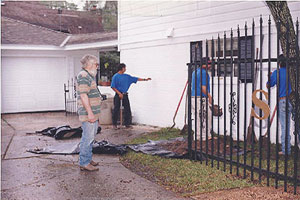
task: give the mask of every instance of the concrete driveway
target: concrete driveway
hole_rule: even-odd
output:
[[[62,112],[51,112],[49,113],[11,114],[2,115],[1,128],[1,155],[2,161],[1,165],[2,169],[1,174],[1,191],[2,199],[28,199],[32,200],[47,199],[71,200],[76,199],[84,200],[95,199],[107,199],[111,200],[130,199],[160,199],[164,200],[171,199],[184,199],[173,193],[164,189],[158,185],[147,180],[133,173],[120,164],[118,155],[94,155],[93,159],[100,163],[99,172],[88,172],[80,171],[78,165],[78,155],[49,155],[33,154],[25,151],[37,147],[43,147],[71,141],[75,142],[79,142],[79,138],[67,140],[56,140],[51,137],[33,134],[28,135],[26,133],[44,129],[52,126],[69,125],[72,127],[79,127],[80,123],[76,116],[67,116]],[[125,129],[117,130],[113,130],[108,127],[104,127],[101,133],[96,136],[97,142],[104,139],[115,144],[122,144],[131,139],[141,134],[155,130],[155,128],[146,126],[134,126],[134,128],[129,130]]]

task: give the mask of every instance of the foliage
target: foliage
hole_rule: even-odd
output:
[[[115,31],[117,30],[118,20],[118,14],[117,5],[117,1],[108,1],[105,6],[102,12],[102,21],[104,29],[104,30],[109,31]]]
[[[65,1],[41,1],[40,3],[47,5],[48,7],[52,9],[56,9],[60,8],[70,10],[78,10],[78,9],[77,5],[73,3],[69,3]]]
[[[100,55],[100,77],[102,76],[106,76],[108,80],[106,81],[111,81],[113,75],[118,71],[117,69],[120,62],[120,56],[119,52],[101,52]]]

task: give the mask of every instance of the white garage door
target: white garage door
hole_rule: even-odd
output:
[[[9,57],[2,57],[1,80],[2,85],[1,96],[2,113],[26,112],[56,110],[64,110],[64,90],[63,85],[66,81],[67,73],[65,58],[47,58],[33,57],[29,58]]]

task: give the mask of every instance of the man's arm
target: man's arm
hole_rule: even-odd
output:
[[[82,103],[88,114],[88,121],[92,123],[96,121],[97,120],[95,116],[92,111],[89,101],[88,97],[86,93],[82,93],[81,95],[80,93],[80,96]]]
[[[138,81],[146,81],[151,80],[151,78],[138,78]]]
[[[123,99],[123,95],[120,91],[113,87],[111,88],[119,95],[120,99]]]
[[[209,99],[209,102],[212,106],[212,97],[208,91],[207,92],[207,87],[206,86],[202,86],[202,88],[201,89],[203,94],[207,95]]]
[[[267,88],[275,86],[276,83],[277,85],[277,70],[275,70],[275,71],[271,73],[270,78],[270,83],[268,82],[267,81],[266,86]]]

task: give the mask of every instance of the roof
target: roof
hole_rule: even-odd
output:
[[[63,47],[74,46],[70,49],[98,48],[109,46],[116,46],[117,36],[117,32],[103,32],[84,34],[68,34],[53,30],[43,27],[12,19],[5,17],[1,17],[1,32],[2,36],[1,39],[2,49],[4,45],[16,45],[20,46],[36,45],[51,46],[65,48]]]
[[[68,35],[64,33],[52,30],[38,26],[30,24],[16,20],[10,19],[5,17],[1,17],[1,35],[2,33],[1,42],[3,44],[12,44],[35,45],[49,45],[60,46],[61,43],[65,40]]]
[[[68,40],[67,45],[76,44],[87,43],[100,42],[105,41],[116,40],[118,39],[117,34],[117,32],[101,32],[99,33],[81,34],[74,35]]]
[[[58,14],[58,10],[49,8],[44,4],[38,2],[18,1],[4,1],[5,5],[1,7],[1,15],[13,19],[18,20],[39,26],[45,27],[54,30],[61,30],[73,34],[91,33],[103,31],[102,20],[101,15],[94,12],[89,11],[76,11],[63,9],[62,14]]]

